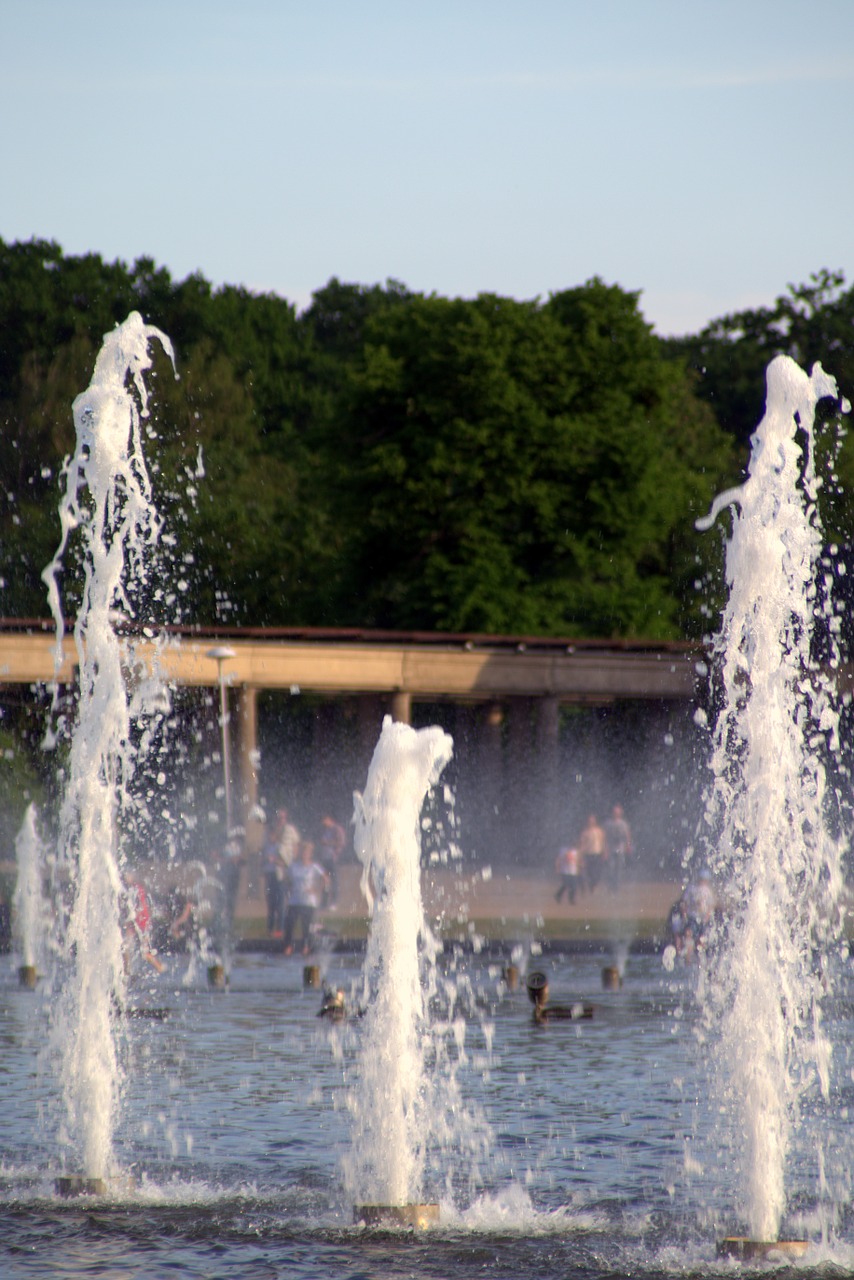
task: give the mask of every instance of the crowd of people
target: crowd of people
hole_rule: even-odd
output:
[[[207,862],[190,864],[198,873],[195,884],[187,888],[184,877],[153,907],[147,888],[139,876],[128,876],[123,886],[121,911],[124,961],[128,971],[137,954],[160,973],[163,969],[162,954],[200,948],[206,937],[214,950],[227,946],[233,932],[241,879],[246,861],[245,829],[236,827],[229,831],[222,847]],[[314,919],[317,908],[333,906],[337,901],[339,864],[348,842],[345,828],[328,813],[319,823],[316,840],[304,838],[285,809],[279,809],[267,825],[261,855],[266,902],[267,934],[273,939],[281,939],[283,952],[291,955],[297,945],[305,955],[311,950]]]
[[[125,968],[129,971],[137,957],[158,972],[163,972],[163,953],[196,949],[203,952],[206,937],[215,950],[218,943],[227,948],[232,937],[240,883],[247,860],[245,831],[234,827],[219,850],[208,861],[186,864],[197,869],[196,879],[188,889],[185,874],[153,905],[147,887],[136,874],[127,873],[122,882],[121,925]],[[267,937],[281,942],[281,951],[288,956],[298,949],[306,956],[311,951],[317,911],[338,904],[339,868],[347,852],[348,837],[344,826],[328,813],[318,821],[309,839],[302,834],[286,809],[280,807],[268,821],[260,854],[266,905]],[[602,824],[591,811],[576,839],[561,847],[554,866],[560,880],[553,898],[575,904],[580,894],[594,894],[603,883],[617,891],[630,868],[634,849],[631,828],[618,802]],[[706,948],[720,904],[708,871],[703,869],[674,903],[667,917],[668,930],[676,955],[687,959]],[[0,914],[0,945],[11,946],[11,924],[7,905],[4,918]]]
[[[268,827],[262,851],[262,857],[267,913],[267,933],[273,938],[281,938],[285,954],[291,954],[299,936],[304,955],[310,950],[310,934],[316,909],[336,905],[338,892],[338,868],[347,843],[345,828],[330,815],[324,815],[319,825],[316,840],[304,839],[285,809],[279,809]]]
[[[556,860],[556,870],[561,880],[554,898],[559,903],[565,895],[569,904],[574,904],[579,891],[594,892],[603,880],[607,880],[613,890],[618,889],[624,879],[633,847],[631,830],[620,804],[615,804],[609,818],[601,825],[595,813],[590,813],[576,841],[562,846]]]

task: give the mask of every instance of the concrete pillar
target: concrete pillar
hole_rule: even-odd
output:
[[[559,702],[557,697],[553,695],[547,695],[538,698],[536,704],[536,730],[538,747],[542,750],[549,749],[556,753],[559,729]]]
[[[556,856],[559,834],[561,802],[559,776],[559,702],[556,696],[548,695],[537,699],[535,717],[536,764],[534,793],[538,800],[537,827],[537,838],[541,857],[548,861],[549,856]]]
[[[475,846],[483,864],[501,861],[506,853],[503,837],[504,805],[504,765],[503,734],[505,710],[500,702],[491,702],[479,708],[477,732],[477,749],[473,754],[477,777],[472,793],[477,797]]]
[[[264,826],[257,813],[258,803],[258,779],[260,758],[257,737],[257,686],[241,685],[236,688],[237,706],[238,812],[246,831],[246,845],[248,853],[257,853],[263,842]]]
[[[392,694],[391,703],[391,711],[392,719],[397,722],[407,724],[411,724],[412,720],[412,695],[407,691],[398,690]]]
[[[502,828],[509,840],[511,858],[523,865],[537,860],[537,821],[536,770],[531,738],[533,699],[526,696],[516,696],[508,701],[509,716],[503,792],[508,801]]]

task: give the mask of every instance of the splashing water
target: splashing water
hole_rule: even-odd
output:
[[[778,357],[768,366],[766,413],[754,434],[747,482],[719,496],[698,528],[708,529],[722,509],[733,504],[733,527],[725,558],[729,598],[717,644],[724,704],[715,726],[711,786],[706,813],[709,862],[730,900],[730,916],[710,984],[707,1032],[720,1040],[721,1093],[733,1119],[744,1216],[754,1239],[777,1240],[786,1205],[785,1163],[801,1097],[808,1088],[828,1089],[829,1045],[821,1024],[822,983],[813,955],[831,937],[841,881],[840,851],[827,830],[828,793],[824,761],[838,747],[832,673],[838,663],[828,605],[822,622],[832,642],[827,674],[814,658],[817,568],[822,549],[813,454],[813,423],[818,400],[837,396],[836,384],[817,364],[809,377],[789,357]]]
[[[47,923],[46,908],[42,887],[42,847],[37,828],[37,817],[35,805],[31,803],[27,807],[23,821],[15,840],[17,875],[13,906],[23,966],[42,968],[45,960]]]
[[[429,1139],[429,1115],[425,1105],[424,1053],[427,1015],[418,941],[429,946],[429,936],[421,901],[419,817],[427,791],[436,784],[453,751],[452,738],[436,726],[417,731],[386,716],[368,774],[364,796],[356,796],[354,847],[363,867],[362,886],[373,908],[365,965],[365,994],[369,1002],[364,1021],[359,1060],[359,1082],[349,1102],[353,1118],[351,1149],[344,1163],[345,1185],[356,1202],[402,1205],[421,1198],[426,1145]]]
[[[60,1135],[76,1153],[87,1178],[107,1178],[114,1172],[113,1136],[121,1082],[112,1022],[124,999],[118,814],[126,806],[135,759],[131,738],[132,721],[144,721],[162,695],[150,679],[144,683],[145,695],[130,707],[122,668],[129,656],[114,627],[117,613],[133,617],[135,595],[144,587],[160,528],[142,448],[140,420],[148,415],[148,397],[143,376],[150,367],[149,342],[157,338],[175,365],[171,344],[165,335],[134,313],[104,339],[89,388],[73,401],[77,448],[65,468],[66,487],[60,510],[62,533],[59,548],[43,575],[57,631],[57,670],[61,664],[64,629],[59,588],[64,556],[72,533],[81,541],[84,578],[82,600],[73,631],[79,670],[79,696],[60,818],[59,859],[70,875],[73,895],[64,946],[72,969],[56,1014],[55,1035],[62,1058],[67,1132]],[[53,746],[57,736],[50,730],[45,743]]]

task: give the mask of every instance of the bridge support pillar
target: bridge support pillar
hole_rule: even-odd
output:
[[[412,716],[412,697],[410,692],[398,690],[392,694],[391,703],[391,714],[394,721],[406,724],[411,724]]]
[[[550,854],[556,855],[560,833],[559,756],[559,702],[556,696],[548,695],[537,699],[535,720],[537,792],[541,798],[541,807],[538,815],[537,834],[542,853],[547,860]]]
[[[480,851],[483,863],[491,863],[501,851],[501,835],[503,816],[501,810],[504,791],[503,728],[505,713],[503,705],[496,701],[479,706],[477,714],[477,750],[474,758],[479,783],[475,791],[479,829],[483,834],[484,847]]]
[[[529,696],[514,695],[508,702],[508,723],[503,786],[501,804],[501,830],[505,856],[509,856],[511,860],[529,863],[534,860],[532,846],[538,845],[537,802],[534,754],[532,748],[532,718],[534,699]]]
[[[246,849],[251,854],[258,852],[263,842],[264,826],[258,815],[258,776],[259,756],[257,736],[257,686],[241,685],[236,688],[237,704],[237,743],[239,790],[239,810],[246,833]],[[258,891],[261,886],[259,877]]]

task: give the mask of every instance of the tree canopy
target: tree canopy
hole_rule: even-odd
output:
[[[746,461],[749,438],[764,413],[765,371],[773,356],[787,354],[808,370],[817,362],[836,378],[842,394],[851,400],[854,387],[854,287],[846,287],[843,272],[824,269],[813,274],[808,282],[790,286],[771,306],[740,311],[719,318],[696,335],[665,342],[665,350],[694,373],[696,394],[711,407],[719,423],[735,442],[737,448]],[[825,485],[820,499],[824,527],[830,539],[849,544],[854,536],[854,451],[845,438],[838,435],[835,409],[827,400],[819,404],[817,422],[834,421],[831,429],[819,434],[818,452],[823,461],[822,470],[831,483]]]
[[[677,634],[684,614],[676,582],[684,573],[679,549],[691,541],[690,524],[728,468],[729,449],[711,414],[693,400],[683,375],[664,359],[632,296],[597,280],[538,304],[484,295],[471,302],[421,296],[370,321],[361,358],[353,369],[339,437],[339,510],[346,526],[360,531],[348,547],[349,563],[339,610],[347,619],[381,627],[414,628],[429,617],[440,630],[658,636]]]
[[[720,555],[718,542],[694,535],[693,523],[717,491],[740,478],[749,434],[761,414],[765,364],[781,348],[807,363],[817,358],[849,388],[852,384],[854,299],[840,275],[824,272],[768,309],[726,317],[693,338],[663,342],[644,320],[637,295],[596,278],[542,300],[518,301],[488,293],[467,300],[414,293],[397,281],[365,286],[330,280],[300,315],[285,299],[230,286],[215,288],[198,274],[177,283],[150,259],[106,264],[99,256],[67,257],[54,242],[0,243],[0,421],[4,435],[0,513],[3,588],[0,607],[7,616],[42,616],[46,610],[40,574],[56,547],[58,484],[63,458],[73,449],[71,401],[88,383],[103,334],[134,309],[170,336],[177,352],[178,382],[165,359],[156,360],[149,460],[183,590],[176,604],[183,620],[269,625],[355,625],[387,628],[663,638],[701,634],[707,625],[695,585]],[[850,503],[836,497],[834,526],[845,529]]]

